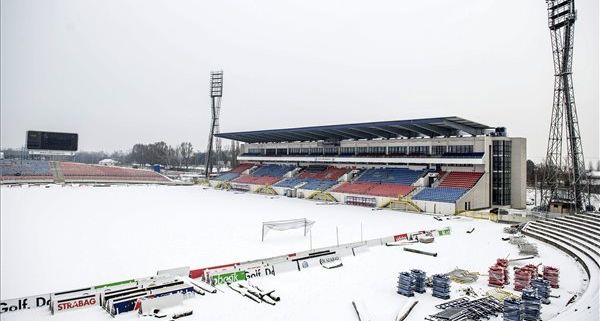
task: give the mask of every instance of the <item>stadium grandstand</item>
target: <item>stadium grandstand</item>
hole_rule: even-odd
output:
[[[112,166],[93,165],[71,162],[63,162],[39,160],[4,159],[0,161],[0,181],[2,184],[21,183],[133,183],[158,183],[167,184],[172,183],[170,179],[156,172],[150,170],[136,169]]]
[[[500,207],[524,208],[526,200],[525,174],[526,164],[526,138],[508,137],[505,128],[488,126],[458,117],[432,118],[376,122],[222,133],[215,135],[221,138],[242,142],[241,155],[237,158],[242,164],[210,181],[213,186],[220,186],[226,181],[229,188],[250,191],[263,191],[265,186],[278,194],[309,198],[318,193],[327,193],[333,200],[347,204],[383,207],[390,207],[395,204],[409,204],[414,210],[443,214],[451,214],[466,210]]]

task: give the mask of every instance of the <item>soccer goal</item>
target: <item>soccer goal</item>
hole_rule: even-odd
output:
[[[275,221],[268,221],[262,223],[262,236],[261,241],[264,241],[265,236],[270,230],[281,231],[293,229],[297,229],[304,228],[304,236],[306,236],[312,226],[315,222],[302,217],[301,219],[295,219]]]

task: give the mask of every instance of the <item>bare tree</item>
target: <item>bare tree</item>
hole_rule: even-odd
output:
[[[178,147],[181,157],[186,168],[187,169],[193,156],[194,152],[192,144],[189,142],[182,142]]]

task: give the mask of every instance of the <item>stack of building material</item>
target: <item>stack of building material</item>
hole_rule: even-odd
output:
[[[521,300],[512,298],[508,298],[504,300],[503,305],[503,321],[521,321]]]
[[[410,297],[414,296],[414,292],[412,284],[412,277],[410,273],[406,272],[400,272],[398,278],[397,293],[405,296]]]
[[[522,294],[523,310],[522,314],[523,318],[523,321],[539,321],[541,312],[541,302],[540,298],[537,293],[537,291],[533,288],[526,288],[528,289],[523,289]]]
[[[503,287],[505,283],[505,274],[506,269],[503,267],[498,265],[494,265],[489,268],[488,273],[488,285],[494,287]]]
[[[411,269],[411,276],[413,279],[414,287],[414,291],[418,293],[425,293],[425,289],[426,285],[425,286],[426,278],[426,272],[417,269],[413,269],[412,271]]]
[[[536,289],[542,303],[545,304],[549,304],[550,302],[549,298],[551,289],[550,288],[550,282],[547,280],[542,279],[544,278],[537,278],[531,281],[531,286],[535,289]]]
[[[522,268],[516,271],[515,272],[515,278],[514,287],[515,291],[521,291],[526,288],[530,287],[531,277],[531,271],[526,268]]]
[[[433,290],[432,295],[435,297],[443,299],[449,299],[450,297],[450,279],[446,276],[441,274],[437,274],[433,276],[432,281],[432,286]]]
[[[523,243],[518,245],[519,253],[521,255],[532,255],[536,256],[540,253],[538,253],[537,245],[536,245],[532,243]]]
[[[501,266],[504,270],[504,285],[508,285],[510,282],[508,269],[508,265],[509,261],[506,259],[498,258],[496,264],[496,265]]]
[[[553,288],[559,288],[559,269],[555,267],[549,266],[544,266],[543,271],[543,278],[549,281],[550,283],[550,287]]]

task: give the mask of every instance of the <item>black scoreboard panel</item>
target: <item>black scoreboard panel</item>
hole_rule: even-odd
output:
[[[77,151],[78,147],[78,134],[72,133],[44,132],[45,131],[27,131],[27,149],[32,150],[44,150],[67,151]]]

